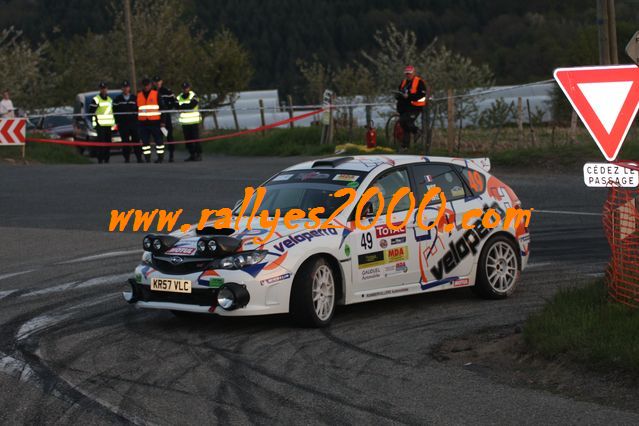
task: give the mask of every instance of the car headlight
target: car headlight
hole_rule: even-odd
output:
[[[141,263],[147,265],[151,265],[152,263],[152,256],[151,252],[147,251],[144,251],[142,257]]]
[[[150,251],[152,247],[152,239],[150,236],[146,236],[143,240],[143,247],[145,251]]]
[[[153,246],[154,250],[159,251],[162,249],[162,242],[159,238],[155,238],[157,239],[153,240]]]
[[[224,269],[240,269],[252,265],[256,264],[262,261],[266,256],[268,252],[264,250],[258,250],[249,252],[240,253],[230,256],[223,258],[220,262],[220,267]]]
[[[217,248],[217,242],[214,240],[210,240],[207,245],[210,251],[214,253]]]
[[[197,243],[197,250],[202,253],[206,251],[207,247],[206,242],[202,240],[199,240]]]

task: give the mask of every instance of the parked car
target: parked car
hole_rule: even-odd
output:
[[[321,218],[333,217],[331,223],[341,228],[307,229],[305,219],[298,221],[298,227],[292,231],[281,217],[272,238],[263,245],[253,239],[269,233],[255,223],[248,225],[246,218],[233,228],[216,229],[212,226],[166,235],[147,235],[144,239],[142,260],[129,281],[130,291],[124,293],[125,300],[139,307],[170,310],[179,316],[186,312],[238,316],[291,313],[301,325],[321,327],[329,324],[338,305],[472,286],[481,297],[499,299],[511,295],[528,260],[530,235],[525,223],[512,223],[508,227],[484,228],[479,217],[471,230],[461,227],[462,214],[470,210],[520,208],[521,203],[511,188],[489,173],[490,160],[411,156],[359,156],[330,158],[306,162],[287,168],[264,183],[267,193],[260,206],[272,214],[278,208],[283,214],[293,208],[305,210],[321,206],[326,208]],[[410,210],[410,203],[400,202],[389,220],[398,225],[408,216],[408,222],[398,229],[388,228],[386,214],[374,215],[380,202],[360,215],[369,226],[364,230],[353,227],[357,202],[367,188],[378,187],[387,201],[400,188],[409,187],[419,200],[435,184],[447,197],[446,225],[425,230],[417,224],[436,220],[440,198],[432,200],[417,223],[417,209]],[[344,208],[332,193],[346,187],[356,189],[356,201]],[[242,207],[238,204],[233,213],[238,216]]]
[[[69,115],[52,115],[28,120],[27,123],[27,130],[30,132],[35,132],[47,135],[48,137],[65,140],[73,140],[74,136],[74,121]]]
[[[74,139],[80,141],[97,141],[97,133],[92,124],[91,116],[89,113],[89,109],[92,99],[100,92],[92,91],[93,92],[78,93],[76,97],[73,110],[74,114],[73,135]],[[121,148],[116,144],[122,141],[117,129],[117,124],[112,127],[113,132],[112,141],[114,144],[112,150],[118,150]],[[112,90],[107,93],[113,100],[121,92],[118,90]],[[96,152],[94,148],[88,150],[91,156],[95,156]],[[84,147],[79,147],[80,152],[85,152]]]

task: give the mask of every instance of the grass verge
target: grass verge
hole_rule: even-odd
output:
[[[529,318],[524,328],[524,339],[533,350],[548,358],[554,358],[564,356],[583,364],[591,369],[603,371],[623,370],[639,376],[639,310],[634,310],[608,300],[604,283],[600,280],[580,288],[563,289],[547,304],[543,311]]]
[[[28,143],[26,149],[26,160],[29,162],[34,162],[52,164],[82,164],[91,163],[90,159],[80,154],[75,147],[50,144],[46,143]],[[22,161],[22,147],[0,147],[0,158],[14,162],[18,162]]]

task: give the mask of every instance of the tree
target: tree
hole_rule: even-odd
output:
[[[34,48],[26,41],[21,38],[22,33],[11,27],[0,31],[0,81],[2,85],[1,90],[7,90],[11,92],[14,103],[17,108],[31,108],[40,104],[43,96],[46,96],[47,81],[42,74],[44,62],[44,54],[49,45],[46,41]]]
[[[392,91],[398,84],[398,78],[406,65],[411,64],[415,66],[419,72],[423,72],[434,46],[436,39],[423,48],[419,48],[417,44],[417,37],[415,32],[407,30],[400,32],[394,24],[390,22],[383,31],[377,31],[373,37],[376,45],[376,49],[369,51],[364,50],[360,53],[367,62],[376,82],[381,89],[382,93]]]
[[[329,66],[325,65],[317,59],[317,56],[313,56],[313,62],[309,63],[298,58],[297,64],[302,75],[306,83],[304,95],[306,101],[315,104],[321,103],[324,91],[329,88],[332,78],[332,72]]]
[[[201,59],[196,66],[197,71],[192,80],[197,82],[199,90],[204,94],[203,98],[205,105],[210,107],[218,105],[226,99],[231,98],[236,93],[247,89],[254,72],[247,49],[243,47],[235,36],[227,29],[222,29],[216,33],[211,41],[204,43],[199,50]]]

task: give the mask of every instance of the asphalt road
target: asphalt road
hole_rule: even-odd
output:
[[[199,163],[57,166],[0,164],[0,423],[114,424],[258,423],[263,424],[509,423],[582,424],[639,422],[639,412],[626,412],[545,392],[495,383],[475,368],[439,362],[430,355],[434,347],[444,339],[502,325],[520,323],[559,288],[602,275],[608,254],[599,216],[605,191],[585,188],[581,176],[499,170],[493,172],[511,185],[525,204],[540,211],[533,215],[531,267],[523,273],[519,288],[511,298],[503,301],[477,300],[468,289],[374,302],[339,308],[332,327],[322,330],[300,329],[291,324],[286,316],[227,319],[207,316],[195,321],[177,320],[169,312],[136,310],[122,301],[120,293],[140,255],[140,234],[106,232],[110,209],[185,208],[184,219],[195,218],[201,209],[232,205],[247,184],[256,184],[300,158],[248,158],[210,157]]]

